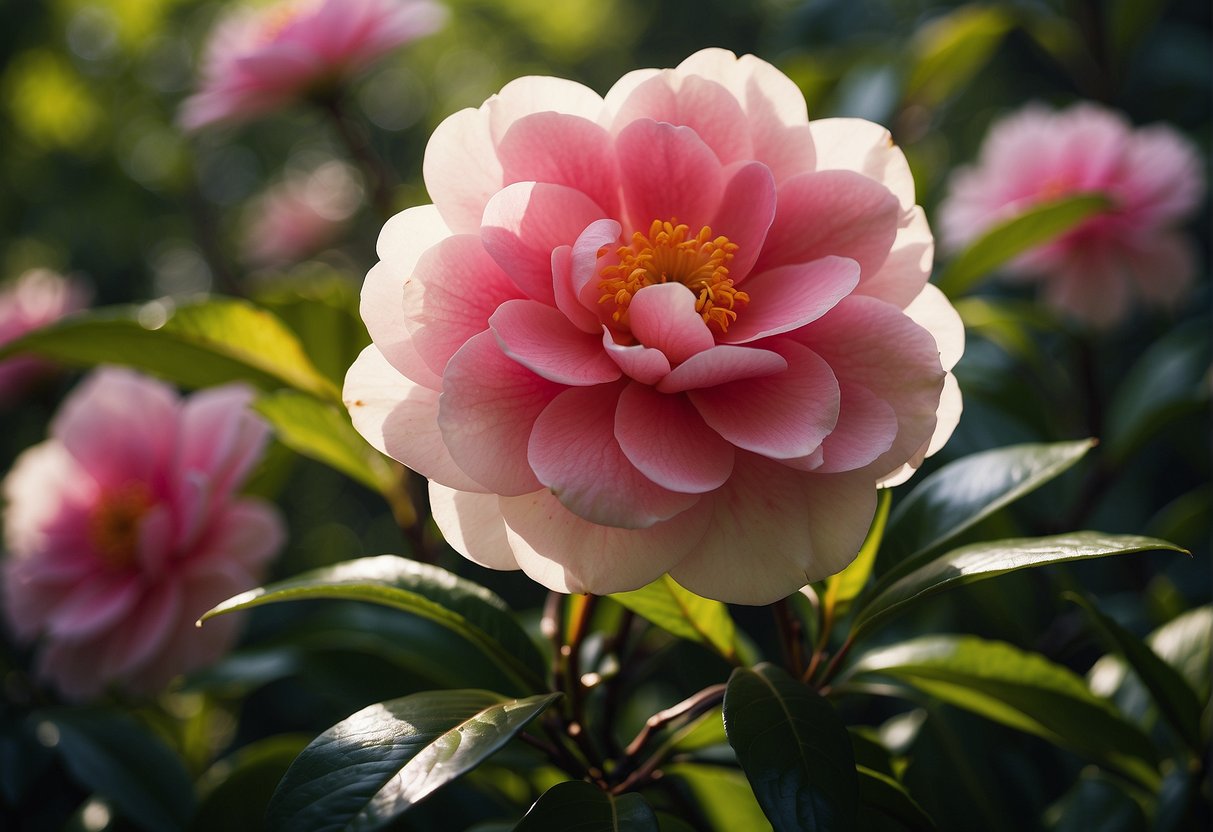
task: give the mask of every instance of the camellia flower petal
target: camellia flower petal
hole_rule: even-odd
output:
[[[5,614],[14,633],[25,642],[40,639],[39,672],[71,700],[92,699],[111,685],[149,694],[159,691],[173,676],[211,663],[229,647],[237,634],[233,622],[197,629],[193,622],[210,607],[259,583],[265,564],[282,546],[286,532],[277,510],[261,500],[236,495],[263,453],[269,429],[248,407],[253,393],[240,385],[211,388],[182,399],[167,385],[126,370],[103,368],[90,375],[64,402],[51,427],[50,439],[23,452],[4,482],[6,558],[4,573]]]
[[[223,19],[213,29],[204,52],[201,89],[183,103],[179,118],[182,126],[191,131],[216,124],[248,121],[353,76],[399,46],[437,30],[445,21],[446,9],[432,0],[282,0],[268,6],[240,8]]]
[[[457,112],[436,128],[423,167],[434,205],[410,209],[387,222],[363,294],[363,314],[374,340],[346,375],[345,398],[357,428],[376,446],[429,478],[434,518],[452,546],[477,563],[499,569],[519,568],[554,591],[607,593],[638,588],[666,573],[696,593],[730,602],[767,604],[844,567],[854,557],[872,521],[877,485],[907,476],[951,434],[961,407],[951,370],[964,346],[959,318],[941,293],[928,285],[933,245],[904,158],[883,128],[856,119],[809,123],[803,98],[791,80],[760,59],[709,48],[674,69],[631,72],[602,98],[579,84],[552,78],[518,78],[479,108]]]
[[[1148,303],[1170,305],[1180,300],[1196,275],[1195,245],[1177,229],[1201,201],[1205,188],[1201,160],[1194,146],[1174,129],[1161,124],[1134,129],[1122,115],[1090,103],[1080,103],[1058,112],[1033,104],[996,122],[985,137],[976,165],[958,170],[951,179],[948,196],[941,208],[944,241],[955,250],[975,239],[989,228],[1041,202],[1086,192],[1104,193],[1112,202],[1110,210],[1087,219],[1058,239],[1020,256],[1007,267],[1010,274],[1042,282],[1044,298],[1051,306],[1080,321],[1105,328],[1127,317],[1137,296]]]
[[[47,269],[35,269],[24,273],[15,280],[0,289],[0,344],[7,343],[83,308],[88,304],[91,294],[84,284],[73,278],[65,277]],[[0,404],[8,404],[17,399],[28,386],[54,367],[39,358],[22,356],[0,362]]]

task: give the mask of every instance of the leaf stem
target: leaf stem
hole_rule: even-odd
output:
[[[720,683],[705,688],[677,704],[654,714],[648,718],[641,730],[625,750],[625,758],[634,758],[640,753],[654,734],[675,720],[681,718],[693,718],[705,712],[723,700],[726,684]]]

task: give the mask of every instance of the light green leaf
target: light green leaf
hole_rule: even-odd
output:
[[[553,693],[516,700],[481,690],[446,690],[420,693],[369,706],[330,728],[309,744],[286,772],[267,810],[269,829],[323,832],[379,829],[439,788],[482,763],[561,695]]]
[[[345,408],[298,391],[284,389],[262,395],[255,403],[254,408],[270,422],[281,442],[298,453],[326,464],[379,493],[391,492],[400,473],[394,465],[370,446],[354,428]]]
[[[609,597],[656,625],[681,638],[706,645],[731,662],[738,663],[738,647],[735,627],[726,605],[717,601],[701,597],[683,588],[666,574],[639,590],[613,594]]]
[[[906,96],[929,106],[938,105],[960,89],[979,73],[1007,34],[1015,26],[1015,19],[1005,9],[995,5],[964,5],[949,13],[936,18],[917,30],[910,45],[913,63],[906,86]]]
[[[771,826],[756,800],[746,776],[739,770],[720,766],[689,763],[675,763],[662,766],[665,776],[664,780],[679,789],[688,801],[703,814],[712,830],[745,830],[749,832],[771,831]]]
[[[830,576],[827,580],[823,604],[836,615],[844,611],[849,602],[859,595],[865,587],[875,565],[876,557],[882,542],[891,504],[891,491],[883,488],[879,493],[877,509],[866,538],[855,559],[843,571]]]
[[[1070,534],[1036,538],[1021,538],[977,543],[948,552],[927,562],[900,578],[880,582],[870,598],[858,613],[853,626],[852,637],[856,638],[902,611],[904,607],[947,589],[991,578],[1013,571],[1049,564],[1155,550],[1186,551],[1171,543],[1153,538],[1131,535],[1109,535],[1096,532],[1075,532]]]
[[[1124,773],[1151,789],[1157,786],[1156,753],[1149,739],[1125,719],[1109,702],[1092,694],[1078,675],[1038,654],[1021,650],[1009,644],[966,636],[926,636],[872,651],[859,658],[844,676],[855,680],[873,674],[890,677],[945,702],[1066,747]]]
[[[585,781],[567,781],[550,788],[533,804],[524,817],[514,828],[515,832],[617,832],[659,832],[658,821],[653,811],[639,794],[612,795]]]
[[[980,279],[1011,259],[1033,248],[1057,239],[1089,218],[1106,211],[1112,206],[1107,196],[1096,193],[1083,193],[1035,204],[1021,213],[994,226],[951,261],[940,274],[936,282],[939,288],[950,297],[961,295]]]
[[[754,668],[737,668],[732,672],[724,698],[724,722],[727,736],[766,816],[776,830],[803,830],[807,831],[846,830],[855,829],[858,788],[850,736],[828,701],[777,666],[763,663]]]
[[[433,621],[465,639],[513,680],[522,693],[544,688],[545,663],[533,643],[512,617],[505,603],[488,589],[437,567],[392,555],[383,555],[358,559],[311,571],[290,579],[246,592],[225,601],[203,615],[201,623],[221,614],[277,602],[315,598],[340,598],[381,604]]]
[[[68,318],[57,324],[37,330],[0,348],[0,360],[18,353],[30,353],[61,362],[81,366],[118,364],[149,372],[186,387],[202,387],[233,381],[245,381],[265,389],[289,386],[339,403],[340,397],[337,387],[313,366],[295,335],[275,315],[246,301],[230,298],[215,298],[174,306],[170,300],[153,301],[138,307],[108,307]]]
[[[936,829],[934,822],[896,779],[884,773],[862,766],[857,766],[860,808],[858,828],[870,832],[905,830],[912,832],[929,832]]]

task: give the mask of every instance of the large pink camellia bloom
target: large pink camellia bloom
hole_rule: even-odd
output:
[[[941,207],[944,242],[953,250],[962,247],[993,226],[1038,203],[1081,192],[1101,192],[1111,199],[1111,209],[1087,220],[1057,240],[1018,257],[1007,269],[1013,275],[1042,281],[1045,301],[1068,315],[1096,326],[1110,325],[1126,317],[1135,293],[1150,303],[1169,304],[1181,298],[1195,275],[1195,251],[1190,239],[1175,229],[1193,210],[1205,192],[1202,167],[1195,148],[1174,129],[1160,124],[1135,130],[1121,115],[1089,103],[1081,103],[1057,112],[1032,104],[994,124],[985,138],[976,165],[956,171],[950,183],[949,195]]]
[[[357,74],[390,51],[440,28],[446,17],[446,9],[431,0],[283,0],[269,6],[241,8],[221,21],[209,36],[204,56],[201,89],[183,103],[179,121],[187,131],[218,123],[232,123],[255,118]]]
[[[3,575],[6,618],[21,640],[41,639],[38,672],[71,699],[87,699],[111,685],[153,694],[177,674],[211,663],[233,643],[236,623],[220,618],[199,630],[195,620],[216,603],[258,585],[264,564],[284,542],[284,527],[275,508],[259,500],[235,495],[264,451],[268,428],[248,407],[252,392],[239,386],[212,388],[182,399],[167,385],[123,369],[101,369],[90,375],[63,403],[46,441],[23,452],[4,482],[6,561]]]
[[[552,590],[601,594],[637,588],[666,573],[693,592],[731,602],[765,604],[847,565],[870,525],[878,482],[902,475],[950,433],[960,409],[948,371],[963,348],[960,321],[941,294],[928,285],[933,240],[914,196],[910,170],[883,127],[854,119],[808,121],[803,95],[787,77],[756,57],[712,49],[692,55],[676,69],[632,71],[603,98],[577,83],[548,77],[519,78],[485,103],[446,118],[429,141],[423,171],[434,204],[406,210],[386,223],[363,293],[362,314],[374,340],[346,375],[345,398],[357,428],[375,445],[429,478],[434,518],[452,546],[474,561],[498,569],[520,568]]]
[[[24,273],[15,280],[0,288],[0,344],[5,344],[87,306],[91,294],[82,282],[46,269],[34,269]],[[33,383],[55,366],[35,357],[20,356],[0,362],[0,404],[8,404],[17,399]]]

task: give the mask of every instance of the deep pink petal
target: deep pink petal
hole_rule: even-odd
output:
[[[714,346],[715,339],[703,318],[695,309],[696,295],[684,285],[672,282],[644,287],[635,294],[628,309],[628,318],[633,335],[644,345],[661,351],[672,364],[678,364]]]
[[[722,338],[725,343],[742,344],[799,328],[819,318],[853,290],[859,279],[859,266],[854,260],[830,256],[809,263],[781,266],[754,276],[743,287],[750,300]]]
[[[487,252],[525,295],[548,304],[553,304],[553,252],[557,247],[572,245],[587,225],[604,216],[603,210],[581,192],[561,185],[523,182],[508,186],[496,194],[486,206],[480,235]]]
[[[541,487],[528,461],[527,450],[536,418],[564,388],[537,375],[503,353],[492,332],[485,332],[469,340],[451,361],[444,379],[444,390],[439,402],[438,422],[446,446],[456,464],[484,488],[501,495],[523,494]]]
[[[623,371],[629,377],[645,384],[656,385],[671,371],[670,360],[659,350],[648,347],[642,344],[628,345],[617,344],[611,331],[603,326],[602,342],[607,354]]]
[[[656,387],[662,393],[673,393],[702,388],[708,388],[740,380],[767,376],[785,371],[788,363],[783,356],[770,350],[751,347],[728,345],[718,345],[693,356],[671,371]]]
[[[780,184],[778,195],[778,209],[756,268],[761,271],[783,264],[808,262],[828,255],[848,257],[860,263],[861,275],[875,274],[887,257],[897,234],[901,209],[896,196],[880,183],[852,171],[832,170],[799,175]]]
[[[725,482],[733,468],[734,447],[707,425],[684,395],[659,393],[647,385],[633,382],[623,390],[615,416],[614,434],[628,460],[649,479],[666,488],[679,492],[702,493],[715,489]]]
[[[432,481],[428,484],[432,517],[448,544],[469,560],[486,567],[501,570],[514,570],[519,568],[506,536],[506,530],[500,507],[500,498],[495,494],[477,494],[451,489]]]
[[[242,484],[263,453],[269,437],[269,425],[249,409],[255,393],[245,385],[225,385],[195,392],[184,401],[181,410],[181,430],[176,463],[179,477],[189,476],[192,471],[207,475],[212,499],[220,499]]]
[[[722,165],[743,159],[753,158],[752,146],[744,114],[736,98],[717,82],[695,76],[680,77],[673,71],[668,70],[641,81],[619,105],[614,120],[614,131],[623,133],[631,123],[641,119],[690,128],[708,146]]]
[[[475,233],[480,226],[484,205],[503,185],[503,173],[490,132],[488,118],[484,111],[468,108],[448,116],[435,130],[427,144],[423,164],[423,174],[427,190],[448,226],[456,233]]]
[[[602,327],[599,315],[584,305],[574,289],[573,274],[573,246],[559,246],[552,251],[551,266],[554,293],[556,306],[574,326],[588,333],[597,333]]]
[[[602,385],[595,387],[579,387],[566,390],[552,400],[535,421],[528,448],[528,458],[538,480],[549,489],[569,511],[592,523],[635,529],[647,527],[676,515],[693,505],[697,496],[669,491],[648,479],[627,459],[614,436],[615,412],[623,385]]]
[[[628,220],[632,230],[647,231],[654,220],[683,222],[695,231],[711,222],[718,208],[724,185],[721,164],[713,152],[691,128],[642,119],[628,124],[618,135],[616,142]]]
[[[703,498],[709,502],[693,513],[707,513],[712,521],[700,540],[669,573],[676,581],[697,594],[731,603],[768,604],[792,594],[805,585],[841,570],[854,558],[865,537],[875,510],[875,489],[871,477],[864,472],[823,475],[800,472],[758,456],[739,454],[733,474],[724,487]]]
[[[502,304],[489,320],[490,328],[506,355],[545,379],[560,384],[581,386],[607,383],[620,377],[621,370],[603,351],[599,338],[577,328],[557,309],[533,300],[511,300]]]
[[[196,557],[200,559],[214,558],[222,561],[240,564],[251,573],[259,572],[265,564],[280,551],[287,538],[287,531],[281,515],[271,503],[253,498],[246,497],[226,503],[213,519],[204,548]]]
[[[86,638],[103,631],[129,612],[137,603],[143,591],[140,579],[131,572],[125,570],[117,573],[99,573],[73,588],[56,606],[47,619],[47,630],[55,638],[71,639]]]
[[[744,281],[762,250],[767,233],[774,218],[777,206],[775,182],[768,167],[759,163],[736,163],[724,171],[726,183],[721,201],[711,225],[714,234],[727,236],[738,248],[728,266],[730,276],[736,284]]]
[[[798,344],[786,341],[767,342],[787,360],[787,370],[774,375],[740,380],[718,386],[690,391],[689,397],[706,422],[726,439],[738,447],[777,459],[793,459],[813,453],[837,424],[839,411],[839,388],[837,379],[824,359]]]
[[[597,216],[617,216],[619,208],[618,176],[612,139],[604,128],[582,117],[546,111],[525,116],[513,123],[498,145],[498,155],[502,162],[505,182],[535,182],[562,185],[578,191],[603,209]]]
[[[114,677],[123,677],[140,665],[146,663],[167,640],[180,613],[181,594],[176,580],[162,580],[142,597],[138,607],[107,636],[104,643],[104,665]]]
[[[488,329],[488,319],[501,303],[509,299],[522,297],[523,293],[487,253],[478,237],[461,235],[448,238],[427,250],[418,263],[412,279],[406,282],[404,303],[412,333],[412,342],[418,353],[434,373],[441,375],[452,355],[470,338]]]

